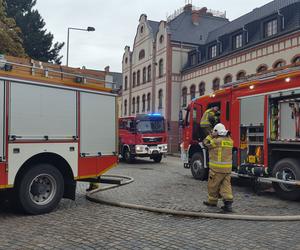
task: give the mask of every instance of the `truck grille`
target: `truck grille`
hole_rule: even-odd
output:
[[[162,142],[162,137],[146,137],[148,138],[143,138],[143,142],[148,143],[155,143]]]

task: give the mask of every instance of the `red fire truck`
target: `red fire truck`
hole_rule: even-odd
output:
[[[137,157],[149,157],[158,163],[162,160],[162,156],[167,153],[167,135],[165,127],[165,122],[164,117],[159,114],[148,114],[144,115],[140,115],[128,117],[123,117],[119,119],[119,138],[120,146],[119,151],[121,154],[123,159],[130,163]]]
[[[116,165],[118,161],[117,142],[116,97],[110,89],[105,88],[103,80],[101,85],[97,79],[71,73],[66,73],[61,70],[56,71],[55,68],[47,68],[40,63],[36,66],[24,63],[10,62],[6,60],[1,60],[0,79],[0,183],[1,195],[6,193],[9,197],[13,196],[18,205],[26,212],[32,214],[38,214],[50,212],[57,206],[61,198],[75,199],[76,181],[91,179],[95,180],[106,171]]]
[[[252,77],[232,84],[208,96],[201,97],[191,102],[186,110],[185,119],[180,118],[180,122],[183,128],[183,141],[181,145],[182,158],[186,168],[191,168],[192,175],[197,179],[203,180],[207,179],[207,168],[209,159],[206,148],[202,144],[203,136],[200,127],[200,120],[206,109],[215,106],[220,107],[220,120],[230,132],[234,141],[233,156],[233,175],[240,177],[249,177],[261,181],[272,182],[275,190],[281,198],[292,200],[300,200],[300,108],[300,68],[295,66]]]

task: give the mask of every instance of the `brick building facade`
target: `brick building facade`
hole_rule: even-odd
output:
[[[159,22],[148,20],[145,14],[141,15],[132,50],[126,45],[122,63],[123,82],[122,103],[122,116],[132,115],[140,113],[161,113],[166,117],[169,127],[169,145],[171,153],[178,151],[180,140],[180,132],[178,128],[178,115],[180,110],[186,107],[190,100],[200,96],[210,94],[229,83],[241,80],[245,77],[300,61],[300,0],[276,0],[256,9],[251,12],[232,21],[226,19],[225,14],[205,8],[197,8],[188,4],[164,21]]]

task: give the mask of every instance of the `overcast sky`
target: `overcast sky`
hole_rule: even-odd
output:
[[[92,69],[103,70],[105,66],[109,65],[111,71],[117,72],[121,72],[121,61],[125,46],[128,45],[132,48],[134,38],[140,15],[144,13],[147,14],[148,19],[156,21],[166,20],[166,16],[171,14],[176,10],[184,6],[186,1],[184,0],[84,0],[37,0],[37,8],[46,23],[46,27],[54,36],[54,41],[67,42],[67,27],[84,28],[91,26],[95,27],[96,31],[92,32],[77,31],[71,30],[70,35],[70,43],[69,66],[76,67],[80,67],[85,66]],[[193,0],[193,5],[221,11],[226,11],[227,17],[230,21],[257,8],[271,1],[269,0],[253,0],[249,1],[241,0],[228,0],[224,1],[216,0]],[[66,65],[66,44],[61,53],[64,57],[62,62]]]

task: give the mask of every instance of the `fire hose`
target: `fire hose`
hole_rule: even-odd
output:
[[[183,216],[199,218],[230,220],[258,221],[300,221],[300,215],[283,215],[285,216],[277,215],[272,216],[266,215],[267,216],[250,215],[234,214],[219,213],[199,212],[183,211],[164,208],[159,208],[123,202],[118,202],[106,200],[95,196],[97,193],[122,186],[127,185],[133,182],[134,180],[132,177],[115,175],[105,175],[106,178],[125,179],[124,183],[121,180],[119,184],[114,184],[104,187],[100,187],[94,190],[90,191],[86,193],[86,199],[92,202],[113,206],[124,208],[140,210],[157,213],[163,214],[167,214],[177,216]]]

